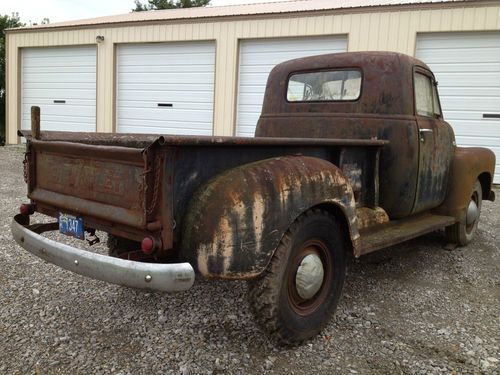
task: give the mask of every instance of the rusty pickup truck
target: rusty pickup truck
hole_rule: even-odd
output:
[[[12,224],[12,234],[20,246],[46,261],[86,276],[126,286],[172,292],[190,289],[197,274],[210,279],[249,280],[249,302],[260,325],[282,344],[300,343],[318,333],[331,317],[340,298],[345,276],[346,252],[352,252],[357,257],[442,228],[448,242],[463,246],[471,241],[477,228],[482,200],[495,200],[492,184],[496,156],[489,149],[457,147],[452,127],[443,119],[435,77],[425,63],[403,54],[362,52],[314,56],[281,63],[269,75],[262,112],[253,138],[232,137],[81,133],[40,131],[39,110],[32,108],[32,130],[18,133],[26,138],[24,173],[30,201],[22,205]],[[55,231],[96,242],[96,230],[108,233],[109,255],[83,250],[47,238],[43,232]],[[35,211],[57,219],[50,223],[32,223]]]

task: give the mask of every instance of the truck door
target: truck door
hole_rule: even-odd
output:
[[[414,92],[415,114],[418,126],[419,148],[419,163],[416,194],[413,211],[415,213],[436,207],[443,202],[447,191],[447,186],[455,142],[452,127],[443,120],[437,89],[437,84],[431,72],[416,66],[414,73]]]

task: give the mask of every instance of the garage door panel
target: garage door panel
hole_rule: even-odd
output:
[[[423,51],[419,56],[422,60],[430,64],[434,63],[447,62],[455,60],[459,60],[463,63],[472,63],[476,61],[489,62],[498,62],[500,59],[500,47],[496,47],[486,48],[470,48],[471,55],[463,55],[463,49],[459,48],[455,49],[445,48],[446,54],[441,55],[436,54],[434,50],[427,51]]]
[[[55,115],[47,114],[43,116],[44,126],[44,130],[55,131],[61,131],[62,128],[65,131],[76,131],[78,132],[85,131],[81,129],[91,128],[95,127],[95,117],[84,117],[80,116],[75,121],[74,118],[70,118],[66,115]],[[31,125],[30,118],[30,113],[23,113],[22,129],[30,129]]]
[[[443,107],[447,110],[470,110],[488,112],[492,108],[499,105],[500,101],[500,97],[483,97],[461,96],[449,96],[441,99],[441,103]]]
[[[117,126],[118,132],[177,134],[197,134],[201,135],[212,134],[214,92],[215,46],[213,42],[188,42],[186,43],[157,43],[120,45],[117,49]],[[159,107],[158,103],[172,104],[172,107]]]
[[[213,85],[213,77],[210,76],[209,72],[193,72],[185,71],[183,74],[172,72],[154,73],[144,72],[126,73],[120,72],[124,74],[121,79],[121,82],[125,84],[130,83],[137,83],[142,84],[163,82],[167,82],[170,84],[189,84],[201,86],[202,85]]]
[[[443,111],[445,120],[453,123],[458,120],[462,120],[466,121],[473,120],[480,120],[484,124],[488,124],[491,120],[491,122],[496,123],[495,119],[483,119],[484,111],[479,111],[473,110],[465,111],[461,110],[457,111],[451,110]]]
[[[457,94],[457,89],[454,87],[438,87],[439,93],[441,95],[453,97],[453,96],[468,97],[474,96],[493,97],[500,97],[500,87],[486,87],[461,87],[459,92]]]
[[[270,71],[277,64],[262,64],[258,65],[254,65],[242,66],[240,69],[240,74],[244,75],[251,74],[261,74],[263,69],[269,70]]]
[[[204,64],[189,64],[189,66],[183,65],[176,65],[168,64],[168,73],[173,73],[177,74],[181,73],[208,73],[213,71],[213,65],[208,66]],[[151,65],[148,64],[148,71],[141,73],[152,74],[165,74],[165,64]],[[132,65],[128,65],[122,67],[122,73],[138,74],[138,66]]]
[[[95,66],[90,65],[86,66],[78,65],[80,66],[74,66],[62,65],[64,66],[52,67],[37,66],[35,67],[26,67],[23,69],[26,76],[43,73],[46,74],[65,74],[86,73],[91,74],[95,73]]]
[[[484,137],[474,136],[470,137],[464,136],[457,136],[456,138],[457,144],[458,142],[461,146],[474,147],[486,147],[491,148],[491,138],[489,137]],[[500,139],[496,138],[497,142]]]
[[[248,64],[255,66],[259,66],[272,67],[277,64],[281,62],[294,59],[300,57],[308,56],[325,54],[330,52],[324,50],[314,51],[315,50],[308,51],[302,50],[300,51],[289,51],[285,52],[279,51],[279,56],[271,56],[271,60],[266,60],[271,62],[271,64],[267,63],[263,64],[261,60],[266,58],[266,54],[262,53],[253,53],[241,57],[245,60],[245,65]],[[300,52],[300,56],[298,56],[298,52]],[[276,53],[276,51],[273,52]]]
[[[164,100],[156,102],[148,101],[121,101],[120,107],[124,110],[128,109],[141,110],[154,110],[163,111],[167,113],[171,113],[172,109],[179,110],[204,110],[211,111],[213,107],[213,103],[211,101],[207,102],[196,101],[195,104],[191,98],[185,98],[184,100],[176,97],[175,102],[175,108],[172,104],[172,107],[163,107],[157,103],[171,105],[173,100]]]
[[[37,57],[35,53],[32,52],[33,49],[26,49],[27,54],[24,54],[23,58],[28,58],[31,63],[30,69],[36,69],[43,67],[47,70],[53,70],[56,68],[62,68],[70,66],[77,67],[82,67],[95,68],[95,55],[90,54],[93,49],[95,53],[95,47],[40,47],[41,50],[46,49],[46,51],[38,52],[36,53],[44,53],[43,57]],[[69,48],[83,48],[88,50],[84,54],[77,56],[63,56],[67,53],[70,54]],[[55,48],[65,49],[62,54],[52,53],[50,52]]]
[[[209,41],[196,41],[198,42],[182,43],[168,43],[168,49],[159,48],[160,44],[166,45],[166,43],[138,43],[124,44],[120,46],[120,55],[126,56],[129,55],[136,56],[138,53],[143,55],[154,56],[161,55],[178,54],[182,53],[187,54],[198,54],[204,52],[209,53],[213,53],[213,43]]]
[[[320,45],[315,42],[321,39],[326,40],[327,38],[323,37],[315,38],[313,37],[309,39],[311,43],[304,42],[306,38],[283,38],[278,40],[273,38],[267,39],[261,39],[259,40],[255,39],[248,42],[252,44],[252,49],[250,53],[248,50],[242,52],[250,55],[262,53],[266,54],[270,52],[273,53],[277,51],[276,40],[280,45],[279,50],[285,53],[295,53],[299,50],[304,52],[327,51],[331,51],[331,44],[330,46],[326,44]],[[337,37],[336,44],[338,39],[343,37]]]
[[[130,108],[122,107],[120,110],[123,119],[145,119],[169,121],[169,120],[176,121],[184,121],[188,123],[192,120],[195,121],[206,121],[211,116],[212,112],[211,110],[197,109],[189,108],[172,110],[168,108],[157,107],[153,108]]]
[[[267,79],[274,66],[284,61],[307,56],[347,51],[347,38],[343,36],[330,36],[328,37],[286,38],[251,40],[245,40],[240,42],[240,60],[238,86],[238,96],[236,134],[240,136],[253,136],[258,119],[261,111]]]
[[[41,129],[46,130],[71,131],[95,131],[96,97],[96,46],[78,46],[76,47],[58,47],[24,48],[22,52],[22,89],[21,128],[30,129],[31,106],[41,106]],[[55,100],[63,100],[65,103],[54,103]]]
[[[86,90],[78,89],[80,90],[73,90],[64,93],[64,99],[69,100],[75,100],[79,103],[84,103],[88,105],[92,105],[95,101],[95,90],[90,89]],[[34,88],[36,86],[31,86],[32,88],[26,88],[25,93],[24,99],[27,101],[33,99],[38,99],[44,102],[48,100],[51,104],[54,98],[54,92],[50,89],[40,89]]]
[[[29,114],[31,110],[31,106],[36,105],[43,107],[43,115],[58,115],[67,117],[69,120],[73,116],[79,116],[94,117],[95,113],[93,108],[91,106],[84,104],[80,105],[70,104],[62,104],[44,103],[43,101],[31,102],[27,102],[23,103],[23,113]]]
[[[497,160],[495,182],[500,184],[500,119],[483,118],[483,114],[488,113],[500,114],[500,32],[470,32],[468,33],[442,33],[419,35],[417,39],[416,56],[426,62],[434,72],[439,83],[439,89],[442,107],[445,118],[453,127],[456,135],[457,144],[464,146],[475,146],[488,147],[495,152]]]
[[[77,83],[82,83],[91,81],[95,79],[95,73],[66,73],[63,72],[59,73],[25,73],[24,78],[25,82],[30,83],[47,83],[54,82],[56,79],[67,87],[71,87],[72,84]]]
[[[140,92],[126,91],[122,97],[122,101],[137,101],[137,97],[149,105],[156,103],[163,102],[170,102],[174,99],[177,101],[184,102],[207,103],[212,103],[213,95],[213,91],[208,92],[204,91],[192,91],[189,93],[172,91],[156,92],[155,91],[149,92]]]
[[[60,131],[63,126],[65,131],[72,132],[82,132],[82,126],[91,126],[87,123],[80,123],[82,122],[74,123],[70,122],[65,119],[61,121],[55,121],[47,120],[44,126],[44,130],[49,131]],[[30,122],[27,120],[25,120],[22,125],[26,128],[30,127]]]
[[[202,67],[207,66],[203,62],[211,58],[212,54],[205,53],[199,54],[186,54],[174,55],[173,53],[169,55],[147,55],[148,60],[147,65],[155,68],[165,66],[165,62],[168,61],[169,66],[186,68],[186,62],[189,62],[189,66],[193,65],[195,67]],[[120,55],[121,62],[126,70],[130,70],[144,65],[145,63],[144,55],[130,56]]]
[[[144,123],[141,119],[128,119],[126,125],[122,125],[121,130],[122,133],[137,133],[135,129],[140,128],[144,133],[159,134],[164,134],[165,126],[165,120],[149,120],[145,126]],[[174,133],[181,133],[187,135],[211,135],[212,133],[211,129],[206,129],[205,125],[205,121],[199,122],[192,120],[188,122],[182,121],[173,121],[169,120],[169,132]]]
[[[433,72],[443,73],[460,72],[473,72],[479,70],[482,72],[498,72],[498,66],[497,62],[493,62],[483,63],[474,62],[472,63],[433,63]]]
[[[493,122],[490,124],[486,124],[481,120],[453,120],[454,128],[457,133],[467,137],[474,136],[487,137],[491,137],[500,138],[500,124],[497,122]]]
[[[263,103],[262,97],[261,93],[257,93],[253,94],[246,94],[241,96],[240,99],[242,103],[245,103],[239,106],[239,110],[242,111],[248,110],[249,107],[252,107],[252,110],[255,110],[260,111]]]
[[[419,48],[424,49],[434,49],[441,50],[446,47],[455,48],[464,48],[468,49],[473,48],[477,48],[478,46],[477,40],[480,39],[480,47],[498,47],[498,37],[493,33],[488,33],[478,32],[476,33],[453,33],[453,35],[448,33],[436,34],[420,34],[418,37]]]
[[[46,82],[41,85],[37,83],[29,82],[23,82],[23,89],[33,89],[50,90],[52,89],[57,90],[63,88],[67,88],[68,84],[64,82]],[[95,84],[95,80],[91,81],[78,83],[78,87],[73,87],[73,91],[78,90],[88,90],[93,93],[94,97],[96,91]]]
[[[500,73],[492,73],[494,72],[482,73],[468,72],[458,73],[434,72],[435,76],[436,76],[440,86],[445,87],[498,87],[498,83],[500,82]]]
[[[44,119],[47,124],[52,123],[74,123],[91,125],[95,125],[95,117],[93,116],[84,114],[80,116],[73,116],[69,118],[67,114],[60,114],[54,111],[44,114]],[[29,126],[25,128],[31,128],[30,116],[30,112],[26,111],[28,112],[23,112],[24,118]]]
[[[138,103],[147,107],[152,106],[156,106],[157,103],[170,102],[174,101],[178,102],[199,103],[208,103],[212,106],[213,91],[191,91],[188,93],[181,91],[153,91],[149,92],[145,91],[139,91],[135,92],[131,91],[126,91],[121,98],[121,105],[134,105],[133,102]]]
[[[240,107],[240,111],[242,114],[247,113],[247,114],[254,113],[256,112],[254,111],[260,111],[262,106],[262,102],[260,101],[255,100],[254,104],[253,105],[251,104],[241,105]]]

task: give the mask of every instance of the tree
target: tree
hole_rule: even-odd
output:
[[[4,31],[5,29],[19,27],[24,26],[24,24],[20,22],[19,14],[14,12],[11,16],[7,15],[0,15],[0,144],[3,145],[5,141],[5,126],[6,122],[5,113],[5,98],[6,94],[5,71],[6,66],[5,45],[5,36]]]
[[[140,11],[156,10],[167,9],[184,8],[197,7],[209,5],[211,0],[147,0],[147,4],[143,4],[140,0],[135,0],[135,9],[131,10],[135,12]]]

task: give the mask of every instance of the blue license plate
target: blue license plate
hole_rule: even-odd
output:
[[[84,240],[84,230],[83,219],[75,216],[62,213],[59,213],[59,229],[60,233]]]

